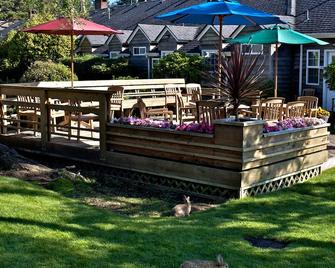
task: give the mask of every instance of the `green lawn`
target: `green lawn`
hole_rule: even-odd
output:
[[[242,200],[233,200],[211,210],[194,214],[187,218],[178,219],[170,217],[151,217],[147,215],[132,217],[85,205],[77,199],[71,199],[54,192],[11,178],[0,178],[0,267],[179,267],[183,260],[196,258],[213,259],[220,252],[231,267],[335,267],[335,170],[329,170],[318,178],[304,184],[280,192]],[[246,236],[262,236],[291,242],[287,248],[280,250],[255,248],[242,238]]]

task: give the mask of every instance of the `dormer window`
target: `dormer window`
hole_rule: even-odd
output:
[[[133,55],[136,56],[142,56],[146,55],[146,47],[133,47]]]

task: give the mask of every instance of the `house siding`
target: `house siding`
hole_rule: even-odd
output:
[[[80,45],[80,53],[85,54],[91,54],[92,52],[92,47],[90,43],[87,38],[84,38]]]
[[[199,46],[200,50],[216,50],[218,47],[219,38],[217,33],[211,28],[202,36],[203,37],[199,40],[200,42]]]
[[[295,66],[295,61],[294,57],[296,48],[293,46],[283,44],[279,47],[278,52],[278,95],[286,98],[287,101],[295,100],[296,95],[296,91],[294,79],[292,74],[296,73]],[[272,56],[273,62],[273,69],[275,64],[275,55]],[[299,69],[297,74],[299,75]]]
[[[330,39],[332,40],[324,40],[326,41],[330,43],[330,44],[325,46],[313,45],[304,45],[303,48],[303,59],[302,70],[303,68],[302,77],[302,89],[307,88],[314,88],[316,91],[316,95],[319,99],[321,105],[325,105],[322,103],[323,97],[323,92],[324,80],[323,76],[325,61],[324,63],[325,50],[334,50],[335,52],[335,48],[333,45],[335,41],[335,39]],[[306,81],[307,73],[307,61],[306,63],[307,55],[307,50],[320,50],[320,67],[319,84],[317,85],[307,85]],[[300,55],[300,49],[296,54]]]
[[[118,38],[115,36],[113,36],[109,43],[108,47],[109,51],[120,51],[121,53],[122,49],[122,45]]]
[[[163,35],[163,36],[159,43],[158,42],[158,46],[157,46],[159,51],[176,51],[177,49],[177,42],[175,38],[173,37],[171,33],[167,32]]]
[[[148,73],[148,59],[146,55],[142,56],[134,56],[133,53],[133,48],[136,47],[146,47],[146,49],[147,53],[148,53],[150,49],[150,45],[149,41],[143,33],[143,32],[139,30],[135,35],[129,44],[129,49],[130,53],[129,64],[135,68],[138,72],[138,76],[142,78],[147,78],[149,74]]]

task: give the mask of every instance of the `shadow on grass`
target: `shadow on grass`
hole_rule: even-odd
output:
[[[178,267],[185,259],[214,259],[217,254],[221,253],[231,267],[335,267],[335,243],[334,214],[335,204],[331,200],[322,198],[322,194],[318,195],[309,195],[312,186],[297,185],[296,187],[279,192],[254,198],[230,201],[217,208],[185,218],[147,218],[141,217],[134,219],[117,215],[104,210],[85,206],[65,198],[60,198],[61,203],[53,201],[44,205],[50,208],[51,214],[44,218],[37,209],[24,217],[14,216],[0,216],[0,223],[2,252],[2,260],[9,268],[14,262],[16,267],[37,267],[45,265],[56,267],[66,266],[77,267]],[[290,241],[289,246],[283,250],[261,249],[252,247],[243,237],[251,235]],[[29,186],[29,191],[22,190],[26,184],[20,183],[10,190],[21,192],[35,200],[36,196],[48,197],[45,190],[35,187]],[[328,187],[328,183],[334,186],[334,180],[325,183],[314,181],[309,184],[321,184],[317,187]],[[15,204],[14,208],[25,209],[25,204]],[[298,190],[300,186],[304,186],[305,190]],[[31,192],[30,188],[37,189]]]

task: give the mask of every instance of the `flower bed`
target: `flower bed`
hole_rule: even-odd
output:
[[[136,126],[149,127],[163,129],[168,129],[178,131],[194,132],[201,133],[213,134],[214,130],[214,126],[201,122],[203,123],[184,123],[180,125],[178,125],[174,124],[167,120],[154,120],[149,118],[145,119],[141,119],[134,117],[124,117],[117,119],[112,123],[116,123],[126,125],[132,125]]]
[[[307,118],[288,118],[281,121],[269,123],[268,122],[264,124],[263,132],[266,133],[276,132],[285,130],[294,129],[306,128],[307,127],[322,125],[326,123],[323,119],[317,118],[309,118],[305,117]]]

